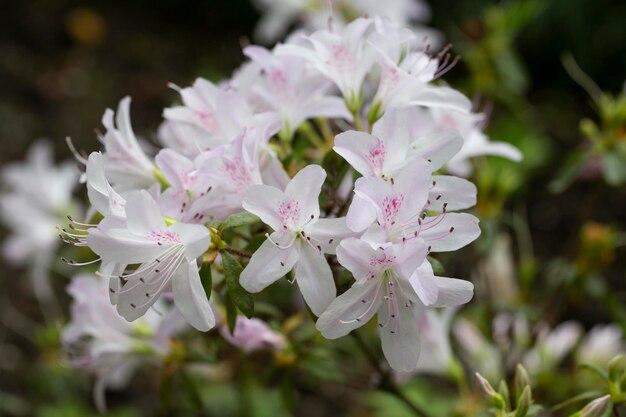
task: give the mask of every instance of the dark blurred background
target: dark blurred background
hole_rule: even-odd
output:
[[[178,94],[166,86],[169,81],[184,87],[200,76],[216,81],[228,76],[242,62],[241,45],[253,42],[252,34],[260,13],[248,0],[163,0],[157,1],[75,0],[0,0],[0,164],[22,158],[31,141],[42,136],[54,141],[59,160],[71,157],[63,138],[70,136],[78,148],[91,151],[99,148],[94,130],[100,128],[100,119],[106,107],[115,108],[122,96],[132,96],[131,116],[136,133],[152,141],[161,119],[162,109],[178,99]],[[607,222],[623,231],[626,224],[626,194],[623,187],[610,189],[583,182],[561,194],[550,193],[547,187],[567,153],[585,144],[578,125],[584,116],[596,120],[597,113],[587,93],[568,76],[560,57],[567,51],[603,91],[621,92],[626,76],[626,0],[535,0],[532,13],[522,10],[506,19],[498,15],[498,9],[530,2],[521,1],[455,0],[433,0],[431,26],[443,32],[463,59],[445,78],[469,95],[478,97],[484,106],[493,106],[492,125],[488,130],[494,139],[531,143],[525,150],[527,175],[519,180],[519,189],[506,194],[508,206],[519,209],[527,218],[536,256],[543,261],[565,256],[573,260],[582,247],[578,238],[583,221]],[[567,303],[568,315],[589,324],[606,317],[594,315],[594,306]],[[613,289],[624,290],[623,262],[615,262],[607,274]],[[480,206],[484,240],[489,238],[488,208]],[[591,193],[596,195],[591,213],[581,206]],[[9,276],[15,272],[0,264],[0,274]],[[497,65],[496,75],[482,79]]]

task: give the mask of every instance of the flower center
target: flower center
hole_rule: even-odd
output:
[[[159,245],[166,244],[180,244],[181,242],[178,235],[175,232],[169,231],[154,230],[149,234],[148,238],[154,241]]]
[[[301,214],[301,210],[300,205],[297,201],[293,200],[288,200],[281,202],[278,209],[278,213],[280,217],[282,222],[286,225],[293,226],[300,220]]]
[[[389,231],[395,223],[396,218],[402,205],[404,198],[404,194],[400,193],[394,197],[386,196],[383,201],[383,218],[384,224],[383,226],[386,231]]]
[[[384,142],[379,138],[374,145],[369,151],[368,155],[368,159],[372,168],[379,176],[382,172],[386,155],[386,151]]]

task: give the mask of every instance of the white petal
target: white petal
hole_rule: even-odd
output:
[[[209,229],[202,225],[192,224],[188,224],[177,222],[168,228],[177,234],[184,245],[187,259],[189,262],[193,261],[207,250],[211,242],[211,235]]]
[[[161,214],[159,207],[151,195],[145,189],[128,195],[125,208],[126,210],[127,223],[129,230],[136,234],[145,236],[156,230],[161,230],[165,228],[165,222]]]
[[[410,131],[405,109],[395,108],[391,108],[386,110],[383,116],[373,127],[372,133],[375,137],[380,138],[384,141],[386,150],[385,167],[386,172],[391,170],[400,168],[406,161],[410,138]]]
[[[299,259],[295,266],[295,275],[296,281],[307,304],[316,316],[321,315],[336,297],[336,289],[331,269],[324,255],[304,242],[301,247]]]
[[[345,268],[352,273],[355,278],[359,279],[367,275],[370,269],[369,263],[375,251],[372,246],[364,241],[356,238],[347,238],[340,243],[336,250],[337,258],[338,262]]]
[[[431,252],[438,252],[453,251],[462,248],[476,239],[480,235],[479,220],[472,215],[465,213],[446,213],[443,218],[427,217],[422,223],[422,227],[419,236],[426,241],[431,248]],[[433,226],[428,225],[431,221]]]
[[[255,251],[247,266],[245,267],[240,276],[240,282],[244,289],[250,292],[255,293],[259,292],[286,274],[291,270],[298,259],[299,253],[299,242],[297,242],[287,249],[281,249],[277,247],[268,239]],[[275,241],[277,234],[273,233],[272,238]],[[277,243],[284,243],[281,240]]]
[[[337,246],[342,239],[355,235],[353,231],[347,227],[345,216],[340,218],[329,218],[319,219],[305,228],[306,234],[314,240],[321,246],[324,253],[334,254]]]
[[[439,289],[437,301],[432,305],[435,307],[449,307],[461,305],[467,303],[472,299],[474,286],[471,282],[459,279],[442,277],[435,277],[435,283]]]
[[[133,264],[146,262],[155,259],[168,248],[165,246],[159,246],[153,242],[132,233],[124,229],[111,229],[104,232],[97,228],[91,228],[87,237],[87,244],[92,251],[104,259],[124,264]]]
[[[246,192],[241,206],[247,211],[259,217],[265,223],[271,227],[276,231],[281,231],[283,224],[278,212],[278,205],[288,197],[283,192],[274,187],[263,185],[252,185]]]
[[[404,372],[409,372],[414,370],[417,366],[420,350],[420,342],[418,321],[414,313],[415,305],[400,291],[396,291],[395,296],[395,300],[389,301],[384,301],[379,309],[378,316],[379,325],[382,325],[379,330],[383,352],[389,364],[395,371]]]
[[[315,218],[319,218],[319,195],[323,184],[326,177],[326,173],[322,167],[318,165],[308,165],[297,173],[287,185],[285,192],[291,198],[299,202],[301,211],[301,224],[306,223],[311,217]]]
[[[376,219],[376,210],[374,205],[369,201],[362,198],[358,195],[354,195],[353,199],[346,215],[346,223],[349,228],[355,232],[359,232],[364,230],[372,224]]]
[[[159,152],[155,158],[156,163],[163,173],[165,178],[173,189],[178,190],[184,189],[181,176],[193,169],[193,163],[189,159],[182,155],[171,149],[164,149]]]
[[[411,153],[422,157],[430,162],[435,171],[452,159],[461,149],[464,143],[462,136],[455,130],[450,129],[445,131],[434,134],[418,137],[411,145]]]
[[[428,262],[424,262],[410,278],[409,281],[416,294],[424,305],[431,306],[437,302],[439,295],[439,288],[436,284],[435,280],[437,279],[433,274],[432,269]]]
[[[179,268],[179,272],[172,277],[172,285],[174,300],[176,305],[189,324],[201,331],[207,331],[215,326],[215,318],[204,289],[201,283],[200,278],[195,260],[188,264],[184,264]]]
[[[476,196],[477,192],[476,187],[473,183],[462,178],[452,176],[432,175],[434,186],[430,191],[429,196],[430,205],[428,207],[429,210],[442,211],[444,202],[446,205],[446,210],[451,211],[460,210],[472,207],[476,204]]]
[[[418,105],[430,108],[443,108],[462,112],[466,113],[471,111],[472,104],[468,98],[458,91],[448,87],[431,85],[426,84],[417,93],[412,95],[412,99],[407,104],[412,106],[414,105]]]
[[[372,135],[364,132],[352,131],[348,131],[338,134],[335,138],[335,143],[333,150],[340,155],[358,172],[364,176],[376,176],[369,158],[370,151],[376,144],[378,139]]]
[[[367,323],[378,310],[382,301],[381,289],[382,281],[374,279],[361,283],[356,283],[344,293],[335,299],[324,313],[319,318],[316,324],[316,328],[320,331],[322,335],[328,339],[334,339],[345,336],[353,330]]]

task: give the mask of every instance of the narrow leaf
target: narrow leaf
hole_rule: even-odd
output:
[[[200,269],[199,273],[202,285],[208,300],[210,298],[212,290],[212,282],[211,265],[207,263],[203,263]]]
[[[219,227],[220,231],[223,231],[227,229],[239,227],[247,225],[253,224],[260,221],[258,217],[250,213],[246,212],[239,212],[241,213],[236,213],[228,217],[225,221],[221,223]]]
[[[239,282],[239,277],[243,269],[239,263],[232,255],[227,252],[221,252],[224,271],[225,280],[229,296],[237,308],[250,319],[254,313],[254,297],[242,287]]]

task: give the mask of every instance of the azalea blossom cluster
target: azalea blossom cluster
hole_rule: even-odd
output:
[[[81,353],[73,362],[99,375],[100,385],[118,384],[147,350],[161,357],[170,349],[165,341],[185,329],[180,320],[203,332],[219,327],[226,340],[245,351],[286,348],[288,340],[259,319],[239,317],[229,322],[226,304],[232,303],[249,317],[251,293],[258,293],[283,278],[296,284],[322,335],[329,339],[341,338],[376,317],[383,352],[392,369],[405,372],[417,370],[422,346],[426,357],[434,355],[441,343],[421,343],[419,335],[441,319],[430,308],[459,306],[471,300],[474,286],[467,280],[434,276],[431,254],[455,251],[473,242],[481,234],[477,217],[463,211],[476,205],[476,188],[469,180],[446,173],[471,174],[471,157],[493,154],[519,161],[521,153],[509,144],[491,142],[481,131],[484,115],[473,112],[468,98],[439,79],[455,64],[447,49],[433,55],[413,31],[386,18],[361,17],[349,23],[321,29],[309,35],[297,34],[272,49],[251,45],[242,50],[249,59],[227,80],[217,83],[200,78],[189,87],[172,86],[180,95],[182,104],[165,109],[158,136],[162,149],[153,155],[132,130],[129,97],[122,99],[116,111],[107,108],[103,116],[102,149],[87,155],[76,152],[77,159],[85,166],[83,178],[91,205],[84,216],[70,215],[70,226],[59,228],[63,241],[96,254],[88,260],[65,259],[67,264],[84,267],[99,266],[95,276],[74,278],[68,290],[73,297],[72,322],[63,335],[68,351]],[[238,227],[249,241],[256,232],[265,238],[252,250],[222,233],[226,227]],[[213,291],[203,272],[208,269],[227,282],[227,299]],[[338,293],[338,275],[351,275],[351,287]],[[328,167],[326,155],[333,155],[340,169]]]

